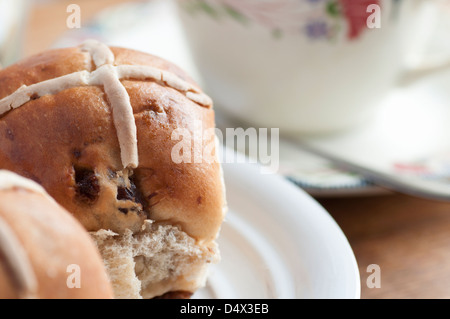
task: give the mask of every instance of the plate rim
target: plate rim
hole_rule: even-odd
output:
[[[234,163],[221,163],[226,186],[230,184],[230,179],[235,178],[234,183],[238,182],[248,187],[252,187],[263,184],[272,186],[282,190],[283,197],[277,201],[288,200],[314,208],[315,219],[326,223],[327,229],[333,231],[334,238],[328,242],[332,246],[340,246],[340,256],[332,256],[332,259],[336,261],[345,259],[348,268],[343,272],[348,280],[348,286],[344,287],[340,296],[335,296],[330,298],[355,299],[361,298],[361,282],[358,264],[352,248],[345,234],[335,220],[323,206],[309,194],[284,178],[284,176],[277,174],[259,174],[260,165],[248,162],[244,156],[224,147],[221,152],[233,152],[235,156],[240,157],[240,162]],[[285,209],[283,213],[299,221],[302,216],[293,211],[287,212]],[[239,209],[233,209],[233,203],[228,201],[228,205],[233,212],[238,213]],[[341,253],[345,251],[345,258]],[[265,195],[270,196],[269,191]]]

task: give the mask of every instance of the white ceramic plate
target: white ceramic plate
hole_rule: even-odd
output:
[[[261,174],[259,166],[247,163],[225,163],[223,165],[229,211],[220,233],[219,242],[222,258],[221,262],[211,268],[211,273],[206,286],[195,294],[194,298],[318,298],[360,298],[360,280],[358,267],[352,250],[344,234],[332,218],[314,199],[294,185],[278,175]]]

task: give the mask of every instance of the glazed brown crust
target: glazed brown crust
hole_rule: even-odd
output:
[[[71,73],[92,68],[89,56],[85,53],[81,52],[78,48],[64,48],[66,49],[51,50],[32,56],[1,70],[0,83],[0,99],[12,93],[23,85],[29,85]]]
[[[19,188],[0,190],[0,218],[9,228],[16,237],[25,251],[33,272],[32,276],[36,278],[37,283],[35,291],[29,297],[47,299],[86,298],[113,298],[112,289],[100,256],[92,240],[78,221],[53,201],[41,194]],[[7,257],[3,256],[0,261],[0,298],[19,298],[20,292],[15,289],[11,279],[11,274],[7,272]],[[81,288],[69,288],[67,282],[70,272],[68,266],[74,264],[79,265]]]
[[[109,102],[101,86],[89,86],[67,89],[53,95],[45,96],[32,100],[0,117],[0,168],[8,169],[38,182],[63,206],[76,216],[89,231],[108,229],[121,233],[126,227],[138,232],[145,218],[169,222],[179,226],[191,236],[201,241],[211,241],[216,237],[222,221],[224,200],[219,163],[174,163],[171,158],[171,150],[179,141],[170,139],[174,129],[183,128],[194,134],[195,124],[201,123],[203,131],[214,127],[214,113],[212,109],[195,103],[176,90],[153,81],[122,80],[123,84],[129,94],[137,128],[139,165],[132,173],[134,182],[139,194],[142,210],[125,210],[117,200],[117,173],[122,171],[117,133],[113,123]],[[77,48],[52,50],[32,57],[0,71],[0,98],[7,96],[24,84],[28,85],[70,73],[93,68],[89,55]],[[130,64],[151,66],[172,72],[184,80],[196,85],[181,69],[162,59],[144,53],[118,48],[111,48],[115,56],[115,65]],[[77,181],[78,171],[88,171],[90,175],[82,181],[92,182],[84,195]],[[202,149],[213,142],[212,138],[203,142]],[[195,143],[201,142],[201,136],[191,144],[193,152]]]

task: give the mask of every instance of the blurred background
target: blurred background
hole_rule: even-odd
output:
[[[0,64],[4,67],[24,57],[52,48],[76,45],[88,38],[98,39],[109,44],[133,48],[161,56],[185,68],[215,100],[218,127],[256,127],[279,128],[281,132],[279,173],[315,197],[333,216],[346,235],[354,251],[360,268],[363,298],[450,298],[450,129],[450,2],[445,0],[354,0],[257,1],[253,0],[165,0],[135,1],[113,0],[0,0]],[[382,266],[383,288],[371,289],[364,284],[367,277],[366,265],[375,264]],[[381,15],[366,10],[371,3],[381,8]],[[370,28],[366,22],[369,14],[374,14]],[[78,7],[80,27],[76,27]]]

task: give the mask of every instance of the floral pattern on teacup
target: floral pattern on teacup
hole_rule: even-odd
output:
[[[372,3],[381,7],[380,0],[179,0],[185,9],[192,14],[203,12],[217,20],[227,17],[235,20],[245,25],[255,23],[265,27],[271,31],[275,37],[280,37],[284,34],[303,34],[312,39],[335,39],[346,30],[343,36],[350,40],[358,39],[367,27],[367,19],[370,14],[367,9]]]

